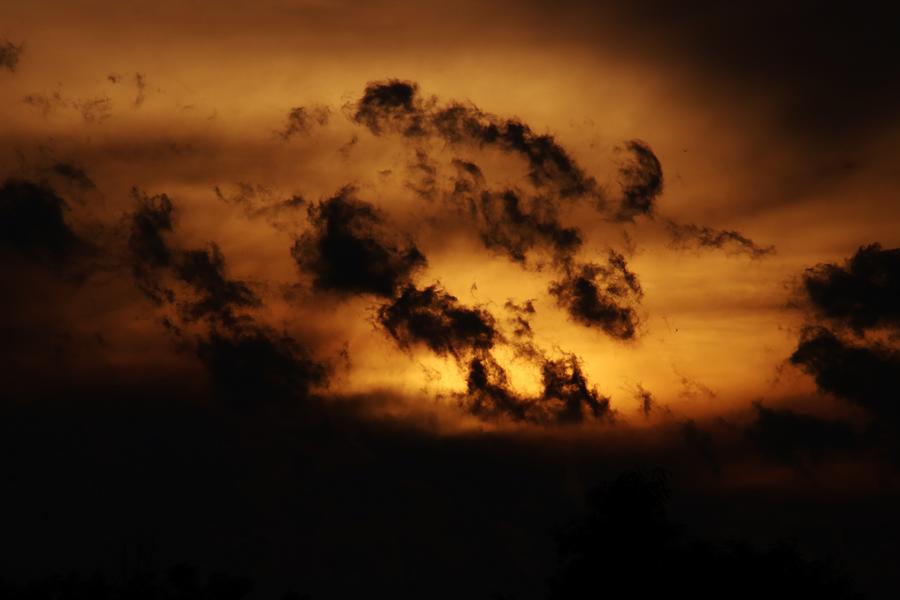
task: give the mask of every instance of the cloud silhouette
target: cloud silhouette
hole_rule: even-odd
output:
[[[0,68],[5,68],[11,72],[15,71],[19,62],[24,48],[24,44],[19,44],[17,45],[7,39],[0,40]]]
[[[881,327],[900,328],[900,249],[883,249],[878,243],[860,247],[843,265],[827,263],[807,269],[802,278],[803,291],[816,315],[833,323],[843,324],[859,334],[866,330]]]
[[[699,226],[695,224],[680,224],[670,220],[665,220],[665,225],[671,236],[671,245],[676,248],[686,249],[692,247],[722,249],[731,254],[745,254],[753,259],[757,259],[769,256],[775,253],[774,245],[764,246],[758,245],[751,239],[734,230],[719,230],[706,226]]]
[[[629,160],[619,167],[619,173],[623,196],[616,217],[623,221],[633,221],[638,215],[653,215],[656,200],[663,192],[664,180],[662,167],[660,161],[647,143],[640,140],[631,140],[625,143],[625,149],[629,154]]]
[[[68,204],[47,185],[19,179],[6,179],[0,187],[0,246],[21,256],[52,268],[60,269],[72,264],[77,258],[85,255],[90,249],[89,245],[74,232],[66,220]]]
[[[639,320],[635,307],[642,297],[643,293],[636,275],[628,269],[624,256],[611,250],[606,265],[591,263],[576,265],[567,268],[562,279],[553,282],[548,290],[555,296],[559,305],[567,310],[571,318],[576,322],[586,326],[598,328],[614,338],[625,340],[634,338],[637,332]]]
[[[309,216],[313,229],[298,237],[292,249],[292,254],[300,269],[313,275],[314,289],[348,295],[367,294],[391,298],[399,287],[409,282],[413,273],[425,265],[425,257],[414,244],[388,226],[383,216],[373,205],[356,199],[352,188],[344,188],[338,194],[309,208]]]
[[[416,344],[423,344],[438,355],[451,355],[458,359],[475,351],[490,350],[501,337],[496,329],[493,316],[483,309],[466,307],[460,304],[457,298],[434,285],[421,289],[407,284],[394,300],[378,309],[377,321],[401,347],[407,348]]]

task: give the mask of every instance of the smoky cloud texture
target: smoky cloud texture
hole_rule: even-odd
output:
[[[160,270],[169,267],[173,262],[173,254],[164,237],[173,231],[173,203],[166,194],[147,196],[135,188],[131,191],[137,206],[130,216],[130,232],[127,244],[130,252],[132,273],[137,286],[146,296],[158,304],[166,300],[170,302],[174,300],[174,292],[163,287],[159,278]]]
[[[573,255],[581,246],[583,242],[581,234],[576,228],[563,226],[558,220],[553,203],[546,199],[538,197],[524,200],[514,191],[508,190],[499,194],[483,192],[477,200],[477,210],[481,220],[480,237],[487,248],[500,251],[516,262],[525,263],[528,251],[539,246],[547,247],[557,260],[564,260]]]
[[[811,323],[805,327],[790,362],[812,375],[821,390],[847,400],[897,424],[900,413],[896,400],[900,387],[900,356],[896,344],[900,331],[897,306],[900,299],[900,249],[883,249],[878,243],[861,247],[843,265],[822,264],[809,269],[804,273],[800,290],[801,299],[810,310]],[[880,330],[886,333],[886,337],[868,336]]]
[[[66,220],[69,205],[47,185],[19,179],[7,179],[0,187],[0,246],[18,255],[51,268],[60,269],[72,264],[77,257],[82,256],[89,250],[88,244],[75,233]]]
[[[180,256],[175,270],[177,278],[190,286],[196,295],[195,299],[184,302],[180,308],[185,319],[191,321],[206,317],[217,318],[224,321],[234,320],[233,309],[256,307],[261,306],[261,301],[245,282],[232,280],[225,276],[225,260],[218,246],[214,243],[205,249],[194,249],[183,251]]]
[[[619,167],[619,172],[623,196],[617,215],[618,219],[624,221],[633,221],[635,217],[642,215],[653,215],[656,200],[663,193],[664,179],[661,163],[647,143],[640,140],[630,140],[625,145],[625,149],[630,155],[629,160]]]
[[[398,133],[411,139],[434,137],[451,144],[463,144],[494,148],[520,157],[527,163],[530,182],[537,188],[546,188],[563,197],[579,197],[599,193],[596,181],[587,175],[564,148],[550,134],[537,134],[526,124],[516,119],[502,119],[481,110],[473,105],[453,102],[440,107],[435,98],[422,98],[416,82],[393,80],[368,83],[361,98],[351,107],[353,120],[366,127],[375,135]]]
[[[71,182],[82,189],[87,190],[96,189],[96,185],[88,175],[84,169],[76,165],[63,162],[58,162],[52,166],[52,172],[66,180]]]
[[[336,195],[309,208],[309,218],[313,229],[299,236],[292,250],[292,254],[300,269],[313,275],[314,289],[346,295],[367,294],[391,298],[399,287],[409,282],[412,274],[427,263],[425,257],[414,244],[387,226],[381,212],[371,204],[355,199],[353,188],[345,188]]]
[[[628,269],[624,256],[611,250],[606,264],[587,263],[567,268],[563,278],[552,283],[549,290],[574,321],[588,327],[598,328],[613,337],[622,340],[633,339],[637,333],[639,319],[635,306],[644,294],[636,275]]]
[[[175,306],[180,323],[165,317],[161,321],[182,345],[192,349],[208,372],[217,398],[229,407],[240,410],[256,410],[269,405],[303,402],[310,398],[312,388],[327,383],[329,367],[314,358],[309,350],[285,332],[279,332],[257,320],[250,311],[261,308],[263,302],[247,282],[232,279],[228,276],[225,258],[217,245],[211,242],[206,248],[181,248],[172,244],[174,204],[166,194],[149,196],[134,189],[133,197],[137,206],[131,214],[128,247],[133,274],[137,287],[157,306]],[[201,324],[201,333],[190,334],[189,327]]]
[[[694,224],[680,224],[670,220],[666,220],[665,225],[670,234],[672,247],[684,249],[693,247],[703,249],[721,249],[730,254],[743,254],[752,259],[757,259],[769,256],[775,253],[774,245],[760,246],[751,239],[734,230],[719,230],[706,226],[701,226]]]
[[[511,387],[507,372],[489,353],[470,360],[468,368],[466,393],[462,400],[464,406],[475,415],[487,419],[503,418],[521,422],[549,425],[578,424],[588,419],[601,420],[611,420],[613,415],[609,399],[590,386],[583,373],[580,360],[572,353],[556,359],[541,356],[540,360],[542,391],[540,395],[531,397],[516,393]]]
[[[423,344],[437,355],[450,355],[458,359],[474,351],[489,350],[502,337],[496,329],[493,316],[485,310],[463,306],[459,303],[457,298],[434,286],[418,289],[408,284],[392,302],[379,308],[377,317],[379,323],[400,346],[406,348],[416,344]]]
[[[870,329],[881,327],[900,329],[900,249],[883,249],[878,243],[862,247],[842,265],[832,264],[821,264],[807,270],[802,277],[803,291],[814,312],[820,317],[834,323],[845,324],[858,334]]]
[[[854,343],[843,339],[827,328],[811,326],[804,330],[797,347],[790,358],[791,363],[801,368],[812,376],[820,390],[847,400],[893,422],[897,422],[900,415],[900,404],[897,400],[897,393],[900,388],[900,352],[893,348],[876,342],[865,344]]]
[[[789,358],[790,363],[811,376],[819,390],[864,410],[873,419],[863,445],[870,447],[884,446],[897,456],[896,433],[900,423],[900,357],[897,301],[900,296],[900,249],[883,249],[878,243],[859,247],[856,253],[842,264],[821,264],[806,270],[801,279],[799,305],[807,310],[807,323],[802,330],[796,348]],[[827,429],[835,436],[819,436],[823,439],[834,437],[834,447],[848,446],[850,438],[846,433],[838,437],[834,426]]]
[[[226,328],[215,327],[197,343],[196,353],[210,374],[217,396],[230,406],[243,410],[253,410],[263,406],[293,404],[309,400],[311,388],[326,383],[329,375],[329,367],[313,358],[309,351],[293,338],[285,333],[251,322],[241,322]]]
[[[326,126],[330,117],[330,109],[326,106],[317,105],[309,107],[298,106],[291,109],[288,113],[285,125],[278,135],[283,141],[287,141],[296,136],[305,136],[310,134],[315,126]]]
[[[24,48],[24,44],[15,44],[7,39],[0,40],[0,68],[4,68],[11,72],[15,71],[19,62]]]

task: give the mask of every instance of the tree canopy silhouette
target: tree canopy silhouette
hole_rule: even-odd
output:
[[[804,558],[791,544],[781,543],[763,550],[744,542],[716,543],[690,538],[683,529],[670,521],[666,510],[670,492],[667,475],[661,470],[632,470],[593,490],[588,496],[589,514],[561,532],[558,537],[559,569],[550,582],[552,600],[591,598],[653,598],[684,597],[696,600],[727,598],[738,599],[783,599],[813,598],[833,600],[846,600],[863,598],[853,591],[849,581],[834,571],[829,564]]]

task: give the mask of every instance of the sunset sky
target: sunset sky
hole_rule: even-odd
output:
[[[886,510],[897,499],[900,266],[900,68],[896,11],[864,3],[554,2],[260,0],[0,2],[0,219],[2,377],[9,448],[16,451],[16,506],[30,514],[33,472],[69,470],[39,448],[57,431],[60,456],[93,437],[76,470],[106,487],[117,452],[136,452],[157,488],[171,483],[138,448],[145,427],[165,466],[206,436],[223,450],[204,449],[199,464],[236,464],[262,481],[240,501],[288,514],[282,490],[305,485],[268,461],[274,447],[312,459],[324,451],[308,440],[294,449],[288,424],[323,418],[370,441],[322,443],[336,454],[321,471],[352,481],[374,455],[383,481],[404,480],[385,457],[402,448],[429,447],[422,470],[464,469],[474,460],[522,470],[533,459],[560,475],[528,483],[576,513],[580,495],[599,479],[637,464],[664,466],[685,491],[689,516],[722,502],[701,527],[727,535],[748,535],[756,529],[737,507],[762,494],[779,514],[761,539],[793,538],[836,555],[872,597],[882,597],[892,580],[880,566],[898,557],[897,522],[880,533],[857,509]],[[47,566],[57,570],[110,562],[129,526],[95,518],[103,540],[71,566],[72,524]],[[243,566],[287,580],[289,553],[268,535],[260,550]],[[154,539],[161,565],[189,546],[193,556],[211,556],[201,532],[189,544],[141,530]],[[34,572],[35,549],[20,554],[17,574]],[[16,526],[22,539],[39,519],[37,511]],[[796,520],[798,498],[818,498]],[[250,518],[239,537],[267,527]],[[77,521],[70,505],[51,519]],[[312,574],[302,581],[312,590],[326,584]],[[369,515],[364,525],[380,531],[382,517]],[[27,543],[56,545],[48,532]],[[213,486],[239,484],[215,474]]]

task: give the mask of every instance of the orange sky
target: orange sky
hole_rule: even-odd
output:
[[[167,193],[178,206],[177,239],[220,244],[232,277],[253,281],[266,303],[265,320],[316,343],[317,354],[334,361],[345,347],[351,360],[330,384],[335,392],[363,393],[387,389],[431,403],[434,396],[464,390],[464,376],[454,361],[418,348],[404,353],[372,321],[375,302],[366,297],[339,301],[300,292],[285,300],[284,290],[303,281],[288,251],[306,225],[302,213],[278,223],[253,218],[215,196],[214,187],[236,195],[239,181],[266,189],[260,198],[326,198],[348,183],[357,186],[359,197],[380,207],[424,251],[429,265],[415,280],[423,285],[438,281],[463,303],[483,305],[507,328],[504,302],[535,300],[535,343],[551,352],[555,347],[581,356],[586,374],[627,422],[643,423],[635,393],[642,385],[677,418],[733,414],[759,398],[779,406],[815,392],[811,379],[783,365],[795,346],[802,315],[789,307],[793,283],[806,266],[840,259],[874,239],[889,247],[898,243],[897,172],[883,156],[897,138],[893,125],[846,145],[820,146],[783,125],[783,96],[701,68],[687,68],[602,21],[565,36],[527,9],[506,21],[503,4],[440,4],[426,13],[388,3],[270,2],[258,6],[226,1],[215,13],[194,11],[189,3],[28,2],[3,7],[3,35],[26,43],[16,72],[0,72],[5,174],[36,173],[59,161],[81,166],[96,184],[96,191],[68,190],[72,222],[86,230],[101,223],[110,231],[130,206],[132,185],[149,194]],[[368,82],[393,77],[416,81],[422,94],[470,102],[500,117],[518,117],[538,132],[550,133],[614,197],[624,140],[645,139],[662,162],[666,182],[654,219],[641,218],[633,224],[610,223],[584,205],[563,211],[562,220],[584,231],[583,259],[603,258],[609,248],[625,251],[644,289],[639,337],[625,343],[573,322],[546,291],[550,272],[524,269],[486,248],[439,203],[425,203],[407,189],[416,149],[398,136],[377,137],[346,117]],[[169,360],[169,339],[154,321],[160,317],[126,281],[76,289],[58,326],[86,339],[96,331],[114,331],[96,358],[78,357],[75,362],[123,365]],[[679,250],[668,247],[663,218],[738,231],[778,253],[756,260],[712,250]],[[451,177],[450,159],[461,156],[478,162],[495,185],[525,186],[526,166],[513,156],[429,142],[441,186]],[[328,123],[284,141],[279,137],[293,106],[330,108]],[[540,385],[536,368],[508,355],[504,359],[517,389],[534,392]],[[22,101],[28,95],[49,98],[46,108]]]

